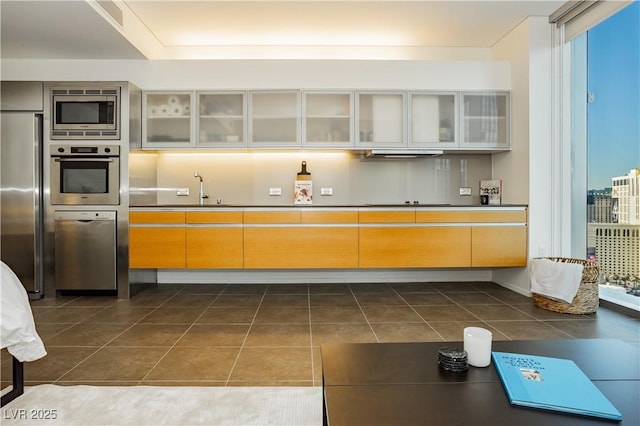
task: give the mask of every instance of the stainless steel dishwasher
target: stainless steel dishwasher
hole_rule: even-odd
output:
[[[116,265],[116,211],[55,211],[55,270],[56,290],[117,290]]]

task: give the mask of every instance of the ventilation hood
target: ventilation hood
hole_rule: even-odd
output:
[[[443,150],[411,149],[374,149],[372,150],[365,151],[365,158],[376,158],[399,159],[408,159],[424,157],[430,157],[443,155]]]

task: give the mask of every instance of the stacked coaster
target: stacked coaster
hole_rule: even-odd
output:
[[[468,370],[468,366],[467,353],[462,348],[452,347],[444,347],[439,349],[438,354],[438,363],[441,369],[453,372],[463,372]]]

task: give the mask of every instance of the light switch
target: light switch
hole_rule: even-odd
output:
[[[331,187],[322,187],[321,190],[321,196],[332,196],[333,194],[333,188]]]
[[[279,187],[273,187],[269,188],[269,195],[272,196],[281,196],[282,194],[282,189]]]
[[[176,192],[177,196],[189,196],[189,188],[177,188]]]

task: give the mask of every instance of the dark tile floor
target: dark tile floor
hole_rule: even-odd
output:
[[[479,326],[491,329],[495,340],[526,339],[616,338],[640,347],[640,320],[602,307],[594,315],[573,315],[553,313],[536,307],[530,299],[492,283],[472,283],[332,284],[260,285],[162,285],[145,290],[126,301],[110,297],[60,297],[33,301],[32,306],[37,327],[48,351],[48,356],[25,366],[26,385],[43,383],[113,385],[265,386],[270,385],[317,386],[321,384],[321,363],[319,345],[328,342],[461,341],[464,326]],[[10,376],[10,357],[2,351],[2,388],[7,387]]]

